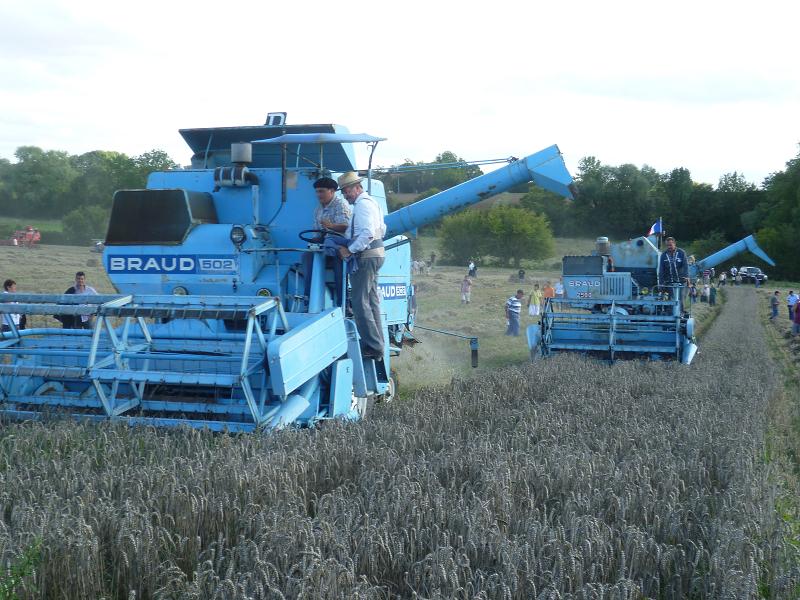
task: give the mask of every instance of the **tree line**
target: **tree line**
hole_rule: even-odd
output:
[[[15,151],[16,163],[0,158],[0,215],[22,219],[62,220],[63,231],[47,231],[43,241],[50,243],[86,243],[89,239],[104,237],[114,191],[119,189],[144,188],[149,173],[179,166],[163,151],[154,149],[141,155],[131,157],[115,151],[93,151],[78,155],[56,150],[44,150],[35,146],[22,146]],[[11,231],[1,231],[3,237]],[[8,224],[6,228],[13,229],[14,225]]]
[[[800,231],[800,154],[787,162],[785,170],[771,174],[758,187],[736,172],[723,175],[716,186],[694,182],[687,168],[677,168],[667,173],[659,173],[649,166],[638,167],[628,164],[617,166],[604,165],[593,156],[581,160],[576,178],[579,193],[574,201],[569,201],[533,186],[520,202],[525,209],[545,215],[556,236],[589,236],[606,235],[614,239],[625,239],[645,234],[657,218],[662,218],[666,233],[675,237],[699,258],[754,233],[759,244],[778,264],[769,271],[777,277],[796,280],[800,278],[800,263],[797,259]]]
[[[771,174],[758,187],[736,171],[722,176],[716,186],[694,182],[688,169],[680,167],[663,174],[646,165],[606,165],[591,156],[581,159],[575,179],[580,194],[571,202],[533,186],[519,188],[527,192],[513,212],[498,206],[479,217],[458,214],[444,220],[439,234],[450,241],[444,253],[459,263],[475,254],[488,254],[507,264],[519,264],[519,258],[542,258],[552,246],[552,236],[609,236],[619,240],[643,234],[657,218],[662,217],[667,233],[678,238],[682,244],[702,254],[755,233],[760,245],[779,264],[770,271],[779,277],[800,279],[800,262],[796,258],[800,228],[800,154],[787,162],[785,170]],[[145,187],[148,173],[179,166],[163,151],[155,149],[133,158],[115,151],[95,151],[77,155],[25,145],[15,151],[16,163],[0,158],[0,215],[25,219],[61,219],[64,233],[48,232],[48,242],[82,243],[104,234],[113,194],[115,190]],[[428,196],[482,174],[475,164],[449,169],[435,166],[463,162],[453,151],[442,151],[432,164],[406,160],[403,166],[417,169],[409,172],[385,172],[378,176],[389,190]],[[459,233],[459,228],[471,232],[469,238]],[[472,240],[473,250],[469,252],[466,240]]]
[[[693,181],[689,170],[681,166],[663,174],[646,165],[638,167],[630,163],[618,166],[605,165],[592,155],[581,159],[575,179],[579,195],[573,200],[567,200],[533,185],[529,185],[518,206],[525,212],[509,212],[507,207],[497,207],[478,213],[468,211],[442,219],[438,230],[444,260],[460,265],[468,256],[485,255],[499,263],[518,265],[520,259],[544,259],[552,245],[549,234],[561,237],[593,237],[602,235],[617,239],[628,239],[645,234],[656,220],[661,218],[667,234],[676,237],[685,248],[700,258],[754,233],[759,244],[778,264],[769,271],[776,277],[800,280],[800,263],[797,259],[800,236],[800,154],[787,162],[785,170],[771,174],[758,187],[736,171],[723,175],[716,186]],[[396,174],[392,180],[384,179],[388,190],[393,186],[407,192],[425,190],[417,195],[420,199],[481,174],[464,169],[444,169],[409,178],[409,174]],[[450,151],[438,155],[435,162],[452,162],[460,159]],[[545,217],[544,224],[530,218],[531,214]],[[395,180],[407,177],[405,185]]]

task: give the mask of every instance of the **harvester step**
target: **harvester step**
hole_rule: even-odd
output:
[[[86,369],[82,367],[39,366],[23,365],[0,365],[0,376],[6,375],[24,377],[40,377],[62,379],[82,379],[86,377],[87,373]]]
[[[153,383],[183,385],[202,385],[224,387],[234,387],[239,385],[241,376],[230,374],[188,373],[180,372],[150,371],[138,371],[103,369],[92,369],[90,373],[91,378],[103,381],[116,381],[136,383]]]
[[[133,409],[153,412],[172,413],[184,413],[189,414],[200,413],[237,415],[250,416],[250,409],[244,400],[239,403],[226,404],[207,402],[185,402],[173,401],[145,400]],[[98,397],[74,397],[53,395],[39,396],[12,396],[7,397],[3,402],[11,404],[77,408],[91,408],[102,409],[102,404]],[[122,398],[117,401],[118,403],[130,400],[133,398]]]

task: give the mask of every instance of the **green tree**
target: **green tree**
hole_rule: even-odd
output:
[[[18,162],[13,166],[11,180],[11,214],[25,216],[36,216],[46,218],[59,217],[64,214],[64,202],[73,181],[78,174],[71,162],[69,153],[58,151],[46,151],[34,146],[21,146],[15,153]]]
[[[164,150],[153,149],[133,158],[133,162],[145,178],[152,172],[169,170],[178,168],[179,166]]]
[[[110,207],[114,192],[119,189],[144,187],[145,181],[136,162],[123,153],[108,151],[94,151],[72,157],[72,162],[79,175],[73,180],[66,203],[66,213],[82,206],[92,205]]]
[[[787,162],[785,171],[773,174],[765,180],[764,186],[766,195],[756,208],[759,220],[763,225],[757,234],[759,244],[777,264],[773,271],[778,276],[794,280],[800,279],[800,261],[798,261],[798,239],[800,239],[800,154]]]
[[[467,210],[445,217],[438,231],[438,244],[442,255],[440,261],[446,264],[459,264],[466,265],[470,258],[475,258],[483,256],[487,253],[489,239],[485,213],[475,210]]]
[[[401,166],[410,169],[404,172],[392,173],[379,175],[386,188],[401,193],[417,193],[421,190],[436,188],[442,190],[449,188],[481,175],[482,172],[478,166],[463,164],[464,160],[451,151],[443,151],[432,163],[420,162],[415,162],[407,158]],[[451,164],[460,162],[464,165],[450,168],[425,168],[430,165],[434,166],[438,164]]]
[[[755,190],[756,186],[745,179],[743,174],[740,174],[735,171],[734,172],[723,175],[719,180],[717,191],[724,192],[746,192]]]
[[[63,228],[65,236],[70,243],[78,245],[88,243],[93,239],[104,238],[106,233],[110,212],[109,208],[98,206],[86,206],[75,209],[63,218]]]
[[[550,224],[553,234],[557,236],[572,236],[581,232],[576,219],[574,202],[532,184],[529,190],[520,200],[520,206],[525,209],[545,216]]]
[[[541,259],[552,255],[554,248],[553,236],[549,225],[545,217],[519,207],[501,205],[491,208],[486,214],[486,224],[489,232],[488,253],[497,258],[504,264],[512,263],[515,268],[519,268],[521,259]]]

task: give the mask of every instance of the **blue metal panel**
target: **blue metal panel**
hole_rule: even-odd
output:
[[[332,367],[330,395],[330,416],[333,417],[345,415],[350,412],[353,388],[353,361],[348,358],[344,358],[334,363]]]
[[[269,343],[267,360],[272,379],[272,389],[275,394],[286,396],[310,378],[316,375],[347,353],[347,336],[341,309],[335,308],[323,312],[318,315],[309,315],[302,324]]]

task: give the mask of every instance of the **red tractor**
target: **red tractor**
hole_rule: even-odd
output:
[[[31,248],[41,240],[41,234],[39,230],[30,225],[23,228],[25,229],[16,230],[8,239],[0,241],[0,245],[21,246]]]

